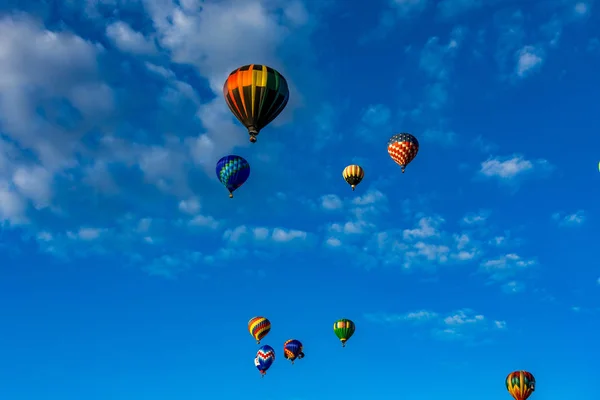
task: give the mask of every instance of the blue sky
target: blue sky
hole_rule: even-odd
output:
[[[539,383],[533,399],[598,399],[600,392],[597,376],[600,276],[597,249],[599,174],[600,27],[598,10],[591,1],[534,1],[402,0],[347,4],[341,1],[261,0],[253,1],[96,0],[83,2],[2,2],[0,24],[0,398],[8,400],[141,400],[236,399],[246,395],[275,400],[325,399],[341,393],[346,400],[508,399],[503,380],[513,369],[531,370]],[[228,72],[246,63],[265,63],[281,71],[291,84],[291,101],[283,114],[250,145],[247,133],[228,112],[220,90]],[[232,201],[214,174],[215,161],[230,152],[247,158],[253,173]],[[270,318],[274,327],[263,343],[274,347],[278,358],[263,380],[252,363],[257,347],[247,331],[247,321],[258,314]],[[421,140],[420,153],[403,175],[386,153],[387,138],[406,130]],[[331,328],[338,317],[354,319],[358,331],[343,350]],[[282,343],[292,337],[304,342],[306,357],[291,367],[283,358]],[[343,167],[358,162],[367,173],[355,193],[340,177]]]

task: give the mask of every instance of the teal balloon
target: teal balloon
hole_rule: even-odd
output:
[[[221,158],[216,165],[216,174],[221,183],[226,187],[230,194],[229,197],[233,199],[233,192],[243,185],[247,180],[250,174],[250,164],[243,158],[236,155],[229,155]]]

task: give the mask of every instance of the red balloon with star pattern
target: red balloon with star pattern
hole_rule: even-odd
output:
[[[401,166],[402,172],[403,174],[407,165],[414,160],[419,150],[419,142],[412,134],[406,133],[400,133],[392,136],[388,142],[388,152],[390,156],[397,164]]]

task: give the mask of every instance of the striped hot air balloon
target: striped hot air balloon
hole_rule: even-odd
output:
[[[247,129],[252,143],[256,142],[258,133],[277,117],[286,106],[289,100],[289,89],[286,79],[276,70],[268,66],[257,64],[243,66],[231,72],[224,85],[223,92],[226,103],[233,114]]]
[[[257,341],[257,344],[260,344],[260,341],[270,332],[271,328],[271,322],[267,318],[263,317],[253,317],[248,323],[248,329],[253,338]]]
[[[507,390],[515,400],[525,400],[535,391],[535,387],[536,383],[534,376],[529,372],[525,371],[514,371],[508,375],[505,382]]]
[[[343,170],[342,175],[344,179],[351,187],[354,192],[357,185],[363,180],[364,176],[364,172],[363,168],[357,165],[349,165]]]

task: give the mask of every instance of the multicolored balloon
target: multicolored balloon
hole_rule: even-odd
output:
[[[529,372],[525,371],[514,371],[508,375],[505,382],[507,390],[512,396],[516,400],[525,400],[535,391],[535,387],[536,383],[534,376]]]
[[[346,343],[353,335],[355,331],[355,326],[354,322],[348,319],[340,319],[334,323],[333,328],[334,332],[338,338],[341,342],[343,347],[345,347]]]
[[[255,365],[263,377],[266,373],[273,363],[275,359],[275,354],[274,350],[271,346],[265,345],[260,348],[257,352],[255,359]]]
[[[277,70],[264,65],[252,64],[243,66],[231,72],[224,85],[223,92],[226,103],[233,114],[247,129],[252,143],[256,142],[258,133],[279,115],[286,106],[289,100],[289,88],[286,80]]]
[[[258,316],[253,318],[249,320],[248,325],[248,329],[253,338],[257,341],[257,344],[260,344],[260,341],[270,332],[271,328],[271,322],[267,318]]]
[[[364,176],[364,172],[363,168],[357,165],[349,165],[344,169],[342,174],[344,179],[351,187],[354,192],[357,185],[363,180]]]
[[[294,339],[290,339],[285,342],[283,348],[284,346],[284,357],[290,360],[293,365],[296,359],[300,359],[304,358],[303,347],[302,343],[298,340]]]
[[[243,158],[236,155],[230,155],[223,157],[217,162],[216,169],[216,173],[219,180],[225,186],[229,192],[229,197],[233,199],[233,192],[243,185],[250,175],[250,164]]]
[[[403,173],[404,173],[406,167],[416,156],[419,150],[419,143],[415,136],[408,133],[400,133],[392,136],[388,142],[388,152],[390,156],[396,163],[400,165]]]

